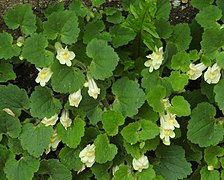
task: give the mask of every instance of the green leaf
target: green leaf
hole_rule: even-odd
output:
[[[29,107],[29,100],[27,95],[25,91],[18,88],[17,86],[9,84],[10,85],[6,86],[1,85],[0,88],[0,108],[1,110],[5,108],[7,108],[11,109],[13,113],[18,116],[21,114],[21,110],[24,109],[28,109]]]
[[[224,148],[223,148],[219,146],[212,146],[207,148],[206,148],[204,152],[204,158],[208,166],[212,166],[216,167],[219,166],[219,161],[218,157],[223,157],[224,153]]]
[[[178,71],[172,71],[170,76],[167,78],[171,84],[174,91],[182,91],[184,88],[188,83],[188,75],[184,74],[182,74]]]
[[[8,161],[6,162],[4,170],[8,179],[13,180],[31,180],[33,177],[35,172],[37,172],[40,165],[39,161],[33,157],[31,156],[26,156],[21,158],[17,161],[16,159],[12,158],[8,159]]]
[[[95,158],[96,162],[102,164],[107,162],[108,161],[112,161],[117,153],[117,148],[114,144],[110,144],[109,141],[109,140],[106,134],[101,134],[97,136],[97,137],[94,141],[94,145],[96,146],[95,153]]]
[[[84,36],[83,37],[83,41],[85,44],[89,43],[92,39],[97,38],[101,37],[100,36],[100,33],[105,29],[105,25],[104,25],[103,21],[99,20],[95,22],[92,21],[88,22],[85,28]]]
[[[82,119],[78,118],[76,118],[73,123],[67,130],[60,124],[57,125],[57,133],[59,137],[62,141],[64,143],[71,148],[77,148],[77,147],[80,143],[81,142],[81,138],[84,136],[85,128],[84,128],[86,124]]]
[[[47,174],[49,175],[51,180],[72,180],[72,176],[70,171],[61,163],[58,160],[54,159],[49,159],[47,160],[42,160],[41,162],[40,169],[40,173],[43,174]]]
[[[84,83],[85,83],[85,76],[84,76],[82,71],[77,69],[77,70],[72,67],[67,67],[69,66],[62,65],[57,62],[53,64],[52,69],[53,74],[52,75],[51,80],[51,84],[54,91],[62,93],[70,93],[70,94],[75,92],[82,88]]]
[[[22,132],[19,138],[20,138],[21,144],[24,150],[27,150],[29,154],[33,155],[35,157],[40,157],[43,153],[46,148],[48,148],[48,146],[50,143],[50,139],[53,134],[53,130],[51,126],[46,127],[42,124],[41,124],[37,127],[30,123],[28,123],[23,126]]]
[[[224,102],[223,91],[224,85],[224,81],[223,79],[219,81],[219,83],[214,86],[215,100],[217,103],[220,109],[224,114]]]
[[[108,15],[107,16],[106,21],[107,21],[114,24],[119,24],[125,21],[123,20],[125,19],[123,15],[122,17],[122,12],[118,10],[116,10],[115,13]]]
[[[218,8],[222,10],[222,15],[223,15],[224,15],[224,2],[221,0],[216,0],[216,5],[217,3]],[[221,21],[222,19],[222,23],[224,19],[224,16],[223,16],[222,17]]]
[[[17,138],[9,138],[8,141],[7,145],[12,153],[16,154],[17,155],[22,154],[23,150],[24,151],[22,147],[19,139]]]
[[[160,38],[166,39],[170,38],[171,35],[173,31],[173,29],[169,22],[169,21],[162,19],[157,20],[155,21],[155,25],[157,30],[158,35],[159,33]]]
[[[217,6],[211,5],[209,6],[208,6],[204,8],[200,11],[199,12],[196,16],[196,18],[195,18],[200,25],[204,28],[206,29],[211,28],[219,28],[220,26],[217,22],[222,16],[222,12]],[[211,15],[212,13],[212,17]]]
[[[19,135],[21,131],[21,125],[19,119],[8,114],[6,112],[0,111],[0,132],[5,134],[13,138],[17,138]]]
[[[111,176],[109,172],[108,171],[111,166],[112,166],[112,162],[108,162],[104,164],[94,164],[93,168],[92,166],[91,169],[91,170],[95,176],[96,179],[99,180],[104,180],[111,179]]]
[[[148,168],[143,170],[142,172],[138,172],[136,173],[138,178],[138,180],[147,180],[145,179],[150,180],[154,180],[154,179],[156,176],[156,174],[154,170],[152,165],[148,165],[150,166]]]
[[[5,15],[4,16],[4,20],[6,24],[9,28],[14,30],[20,27],[22,32],[27,35],[29,35],[35,32],[37,28],[36,25],[36,17],[33,13],[31,5],[27,4],[18,4],[17,6],[11,9],[8,9]]]
[[[187,116],[191,114],[190,104],[185,100],[183,96],[174,96],[171,101],[172,106],[169,107],[168,110],[170,113],[175,114],[179,117],[183,116]]]
[[[104,2],[105,4],[105,0],[92,0],[92,5],[96,7],[100,7]]]
[[[26,60],[38,67],[46,67],[50,66],[53,62],[54,58],[54,54],[50,51],[46,50],[46,49],[48,46],[48,42],[46,38],[43,34],[33,34],[31,37],[27,38],[24,44],[23,50],[22,54],[24,58],[28,59]]]
[[[6,32],[2,32],[4,33],[0,33],[0,59],[9,59],[15,56],[19,56],[20,52],[20,48],[16,45],[11,43],[13,43],[13,37],[9,34]]]
[[[65,10],[63,11],[59,11],[51,14],[46,22],[44,22],[44,33],[48,38],[53,40],[59,37],[63,43],[68,44],[72,44],[76,42],[79,34],[80,30],[78,26],[78,19],[75,12],[73,11]]]
[[[186,50],[188,49],[192,39],[190,29],[188,25],[188,24],[184,23],[186,24],[176,24],[178,25],[174,26],[173,33],[170,39],[171,42],[176,45],[176,46],[179,52],[180,51]]]
[[[120,25],[115,25],[110,27],[110,33],[112,36],[112,42],[111,42],[114,47],[117,48],[124,45],[128,44],[129,42],[135,38],[136,34],[132,29],[127,28]]]
[[[172,57],[171,62],[171,66],[173,70],[181,70],[183,72],[187,72],[189,70],[189,66],[191,62],[190,63],[190,58],[188,54],[189,53],[184,52],[186,51],[183,51],[179,52]]]
[[[156,19],[162,19],[166,21],[170,20],[169,19],[170,12],[171,8],[171,5],[169,1],[165,0],[159,0],[157,3],[157,10],[155,16],[156,14]]]
[[[61,2],[54,4],[46,8],[48,9],[44,10],[44,15],[47,17],[51,15],[51,14],[55,12],[62,11],[64,10],[64,2]]]
[[[56,114],[60,114],[59,113],[61,109],[61,104],[59,100],[53,97],[53,93],[52,90],[46,87],[37,86],[31,95],[30,100],[31,101],[30,108],[31,115],[34,117],[42,118],[46,117],[49,118]]]
[[[156,155],[158,159],[159,157],[158,161],[153,164],[155,170],[158,175],[162,175],[166,180],[174,180],[186,178],[192,172],[191,165],[191,164],[186,161],[185,156],[185,152],[183,148],[179,146],[174,145],[169,147],[161,146],[156,151]]]
[[[6,82],[10,80],[15,80],[16,78],[16,74],[14,73],[12,64],[8,63],[1,62],[0,65],[0,82]]]
[[[120,126],[124,124],[124,118],[121,112],[111,111],[105,111],[102,115],[102,119],[103,127],[109,136],[115,136],[118,132],[118,126]]]
[[[215,1],[213,0],[192,0],[191,3],[192,6],[196,8],[201,10],[202,9],[205,7],[209,6],[210,5]]]
[[[147,90],[144,90],[148,93],[150,91],[156,86],[159,86],[160,85],[166,88],[166,96],[170,96],[172,89],[170,82],[166,79],[165,78],[161,78],[159,74],[155,71],[156,72],[150,73],[149,74],[148,69],[144,69],[141,74],[143,76],[141,85],[143,85],[141,86]]]
[[[2,180],[6,180],[6,175],[3,170],[4,170],[5,164],[7,160],[9,157],[10,153],[8,149],[6,148],[7,147],[0,144],[0,152],[1,156],[0,165],[0,178],[1,176]]]
[[[154,19],[157,7],[157,0],[152,0],[148,1],[136,1],[136,5],[131,4],[130,7],[130,12],[128,17],[126,21],[126,26],[133,29],[139,36],[143,41],[143,42],[149,49],[153,50],[155,45],[154,46],[154,41],[159,38],[158,34],[157,33],[156,28],[154,24]]]
[[[204,53],[210,56],[217,52],[224,44],[224,29],[206,29],[203,34],[202,37],[201,46]]]
[[[123,77],[115,82],[112,86],[112,91],[113,93],[116,97],[113,103],[113,110],[122,112],[123,116],[127,117],[125,116],[131,117],[137,114],[138,113],[138,109],[144,104],[145,100],[145,95],[142,89],[139,88],[139,84],[133,81],[134,80],[129,80],[127,77]]]
[[[161,114],[164,110],[164,106],[162,102],[162,99],[166,97],[166,90],[163,86],[159,85],[154,87],[149,92],[147,95],[147,100],[148,104],[152,107],[155,112],[160,112]]]
[[[129,167],[125,165],[121,165],[123,166],[119,166],[119,168],[115,173],[114,178],[113,176],[113,180],[134,180],[134,178],[129,172]]]
[[[113,75],[112,71],[114,71],[116,66],[117,66],[119,59],[118,55],[117,54],[111,46],[107,45],[107,42],[103,40],[96,39],[92,39],[88,44],[86,50],[87,56],[93,59],[89,68],[90,72],[94,78],[94,79],[98,79],[103,80]]]
[[[69,9],[75,12],[78,17],[82,17],[83,18],[87,15],[89,11],[88,7],[86,7],[85,3],[84,3],[80,1],[72,1],[69,6]]]
[[[61,149],[59,155],[60,162],[64,165],[70,170],[72,170],[72,169],[76,171],[80,170],[83,164],[81,161],[81,159],[79,157],[80,150],[78,149],[71,149],[67,147],[65,147]]]
[[[154,123],[148,120],[141,120],[137,122],[130,123],[122,129],[121,134],[125,140],[126,141],[132,145],[133,144],[137,144],[135,143],[140,142],[155,138],[159,133],[159,127]]]
[[[215,170],[209,171],[205,165],[200,171],[201,177],[201,179],[212,180],[220,180],[220,175],[219,171]]]
[[[200,147],[207,147],[211,145],[217,145],[223,138],[224,132],[223,128],[220,124],[216,124],[215,122],[215,118],[214,117],[216,113],[216,111],[213,105],[204,102],[197,105],[197,107],[193,109],[191,116],[191,118],[188,122],[188,127],[187,125],[188,130],[187,135],[188,138],[192,143],[199,144]]]
[[[224,56],[224,52],[220,52],[216,55],[216,59],[215,57],[217,63],[220,68],[224,68],[224,60],[223,62]]]

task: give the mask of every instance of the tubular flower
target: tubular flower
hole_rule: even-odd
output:
[[[69,117],[69,111],[68,110],[64,110],[63,109],[62,114],[60,118],[60,121],[64,128],[67,130],[67,127],[70,127],[72,122],[72,121]]]
[[[204,76],[205,81],[209,84],[214,84],[218,83],[219,79],[220,81],[221,73],[221,68],[215,63],[212,67],[208,67],[208,68],[205,73]]]
[[[160,115],[160,119],[161,127],[162,125],[164,129],[169,129],[173,130],[176,128],[174,127],[179,128],[180,128],[180,126],[176,120],[176,115],[168,113],[169,114],[164,115]]]
[[[171,129],[165,129],[161,124],[160,129],[160,137],[165,145],[170,145],[170,138],[174,138],[175,136],[175,134],[173,130]]]
[[[19,36],[17,40],[16,46],[17,45],[18,47],[22,47],[24,43],[24,37],[23,36]]]
[[[50,126],[51,124],[51,126],[55,125],[58,119],[58,115],[56,113],[55,115],[49,118],[46,118],[46,117],[40,122],[46,125],[44,126]]]
[[[97,98],[100,93],[100,87],[99,89],[96,83],[93,78],[87,76],[88,82],[88,89],[89,87],[88,92],[89,96],[93,97],[94,99],[98,99]]]
[[[42,87],[46,85],[46,84],[50,79],[53,73],[50,68],[45,68],[41,69],[37,68],[39,72],[37,78],[35,79],[36,83],[40,83],[40,84]]]
[[[155,51],[153,51],[153,53],[146,56],[146,57],[150,59],[148,60],[143,64],[147,67],[149,67],[149,72],[153,72],[151,71],[159,69],[161,65],[163,60],[164,60],[163,53],[163,47],[161,47],[158,49],[155,45]]]
[[[73,60],[75,57],[75,53],[71,51],[68,50],[66,45],[65,49],[64,47],[63,49],[61,45],[60,44],[60,43],[56,44],[55,43],[55,47],[57,51],[57,56],[55,57],[59,60],[60,64],[67,64],[65,65],[70,66],[72,65],[71,60]]]
[[[49,147],[48,147],[45,152],[47,154],[50,152],[51,148],[53,152],[54,151],[58,148],[57,147],[61,140],[59,138],[57,132],[56,134],[56,130],[52,136],[51,135]]]
[[[92,145],[88,144],[80,153],[79,156],[81,160],[82,163],[87,167],[92,167],[92,166],[95,162],[95,146],[93,143]]]
[[[149,166],[149,162],[147,156],[143,155],[138,159],[133,158],[135,159],[133,159],[132,163],[134,170],[136,170],[140,172],[144,169],[147,169]]]
[[[204,71],[207,67],[202,63],[196,64],[196,65],[192,63],[191,63],[189,67],[190,68],[188,72],[187,73],[188,77],[189,75],[189,79],[194,80],[195,80],[201,76],[202,75],[202,71]]]
[[[73,93],[69,95],[68,99],[69,99],[70,106],[73,106],[78,107],[78,106],[82,99],[81,90],[80,88],[78,91]]]
[[[161,101],[164,106],[164,110],[167,110],[169,106],[170,107],[171,106],[170,102],[168,98],[165,98],[161,100]]]

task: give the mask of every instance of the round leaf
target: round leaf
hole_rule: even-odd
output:
[[[58,35],[60,37],[62,42],[66,44],[72,44],[76,42],[79,34],[80,30],[78,27],[78,19],[75,12],[74,11],[70,11],[66,10],[64,11],[60,11],[52,13],[48,18],[49,19],[45,22],[44,23],[44,34],[50,39],[56,39]]]
[[[117,54],[111,46],[107,45],[107,42],[103,40],[96,39],[92,39],[88,44],[86,50],[87,56],[93,59],[91,63],[89,68],[92,75],[95,79],[98,79],[103,80],[113,75],[112,71],[116,69],[114,68],[117,66],[119,58]]]
[[[124,118],[121,112],[111,111],[107,111],[102,114],[102,119],[103,127],[109,136],[115,136],[118,132],[118,126],[120,126],[124,124]]]
[[[213,145],[217,145],[223,138],[224,132],[223,128],[220,124],[216,124],[215,121],[214,117],[216,113],[216,111],[213,105],[204,102],[197,105],[197,107],[193,109],[191,116],[191,118],[188,122],[188,127],[187,125],[188,130],[187,135],[188,138],[192,143],[199,144],[200,147],[207,147]]]
[[[76,119],[75,119],[73,124],[66,130],[65,129],[61,124],[58,124],[57,127],[57,133],[59,137],[62,141],[64,143],[70,147],[70,148],[74,148],[74,149],[80,144],[81,140],[81,139],[84,135],[85,129],[85,123],[82,119],[78,118]]]
[[[16,78],[16,74],[14,73],[12,64],[6,63],[0,63],[0,82],[6,82],[10,80],[15,80]]]
[[[22,54],[24,58],[26,58],[30,63],[34,64],[38,67],[47,67],[52,64],[54,59],[54,54],[50,51],[44,49],[48,46],[48,42],[46,38],[43,34],[34,34],[30,37],[26,39],[28,40],[25,41]]]
[[[52,67],[52,71],[53,73],[51,79],[51,83],[54,90],[54,91],[62,93],[70,93],[70,94],[75,92],[82,88],[85,81],[85,76],[84,76],[82,71],[80,70],[76,70],[72,67],[64,66],[66,65],[61,65],[58,63],[54,63]]]
[[[217,102],[220,109],[224,114],[224,101],[223,92],[224,84],[224,80],[220,80],[220,82],[218,84],[214,86],[215,97],[215,101]]]
[[[113,103],[113,110],[122,112],[123,116],[126,116],[131,117],[137,114],[138,113],[138,109],[144,104],[145,100],[145,95],[142,89],[139,88],[139,84],[133,81],[134,80],[130,80],[126,77],[123,77],[115,82],[112,87],[112,91],[113,93],[116,97]]]
[[[109,140],[106,134],[102,134],[98,135],[94,142],[95,147],[96,145],[95,154],[95,158],[96,162],[102,164],[102,163],[106,163],[108,161],[112,161],[117,153],[117,148],[114,144],[110,144],[109,141]]]
[[[30,108],[31,115],[34,117],[42,118],[46,117],[49,118],[56,114],[60,114],[59,113],[61,109],[61,104],[59,100],[53,97],[53,93],[52,92],[49,88],[45,87],[37,86],[31,95],[30,99],[31,103]]]
[[[52,127],[49,126],[47,127],[42,124],[38,127],[37,127],[30,123],[28,123],[23,126],[22,132],[20,136],[21,144],[24,150],[26,150],[32,155],[35,157],[40,157],[43,153],[46,148],[48,148],[48,146],[50,143],[50,139],[53,133],[53,131]]]

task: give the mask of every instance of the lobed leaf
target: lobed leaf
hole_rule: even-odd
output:
[[[16,79],[16,75],[13,70],[13,65],[9,63],[7,63],[1,62],[0,65],[0,82],[6,82],[10,80],[14,80]]]
[[[224,111],[224,102],[223,91],[224,85],[224,81],[223,79],[219,81],[219,83],[214,86],[215,100],[217,103],[220,109],[220,111],[221,109],[223,113]]]
[[[29,154],[37,158],[41,156],[43,154],[44,150],[48,148],[48,146],[50,143],[50,139],[53,134],[53,128],[49,126],[47,127],[46,127],[42,124],[41,124],[37,127],[30,123],[27,123],[23,126],[22,131],[22,132],[19,138],[20,138],[21,144],[24,150],[27,150]]]
[[[36,86],[36,87],[32,94],[31,93],[30,102],[31,100],[30,109],[31,115],[34,117],[42,118],[46,117],[49,118],[56,114],[60,114],[59,113],[61,109],[61,104],[59,100],[53,97],[53,93],[50,89],[46,87]]]
[[[138,109],[144,104],[145,100],[145,95],[143,91],[136,82],[133,81],[128,79],[127,77],[123,77],[115,82],[112,86],[112,91],[113,93],[116,97],[113,103],[113,110],[122,112],[123,116],[127,117],[125,116],[131,117],[137,114],[138,113]]]
[[[207,147],[212,145],[216,145],[223,139],[224,131],[223,127],[219,124],[216,124],[214,116],[215,116],[216,112],[214,106],[206,102],[205,102],[198,104],[196,108],[194,108],[191,115],[191,119],[188,122],[187,130],[188,128],[187,136],[189,140],[193,143],[197,144],[201,147]]]
[[[117,54],[111,46],[107,45],[107,42],[103,40],[96,39],[92,39],[88,44],[86,48],[86,52],[88,57],[92,58],[92,61],[89,68],[90,72],[92,75],[94,79],[98,79],[103,80],[113,75],[112,71],[114,71],[116,66],[117,66],[119,59],[118,55]]]

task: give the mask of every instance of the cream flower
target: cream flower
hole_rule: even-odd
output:
[[[61,48],[63,47],[59,44],[61,43],[57,43],[56,45],[55,43],[55,47],[57,51],[57,56],[55,57],[59,60],[60,64],[67,64],[65,65],[70,66],[72,65],[71,60],[73,60],[75,57],[75,53],[71,51],[70,52],[67,48],[67,45],[65,48]]]
[[[71,126],[72,121],[69,117],[69,111],[67,110],[63,110],[60,118],[60,121],[64,128],[67,130],[67,128]]]
[[[196,65],[192,63],[191,63],[189,67],[190,68],[188,72],[187,73],[188,77],[189,75],[189,79],[194,80],[195,80],[201,76],[202,75],[202,71],[204,71],[207,67],[202,63],[196,64]]]
[[[46,85],[46,84],[50,79],[53,73],[50,68],[45,68],[41,69],[37,68],[39,72],[37,78],[35,80],[38,84],[39,82],[42,87]]]
[[[92,78],[88,76],[87,75],[88,83],[88,89],[89,87],[88,92],[89,96],[93,97],[94,99],[98,99],[97,98],[100,93],[100,87],[99,89],[96,83],[93,78]]]
[[[174,127],[179,128],[180,128],[180,126],[176,120],[176,115],[169,113],[168,114],[164,114],[166,115],[162,114],[160,116],[160,122],[161,126],[165,129],[169,129],[173,130],[176,128]]]
[[[173,130],[171,129],[165,129],[161,124],[160,129],[160,138],[164,141],[162,142],[166,145],[170,145],[170,138],[174,138],[175,136],[175,134]]]
[[[79,156],[81,160],[82,163],[85,164],[86,167],[92,167],[92,166],[95,162],[95,146],[93,143],[92,145],[88,144],[80,153]]]
[[[49,147],[46,149],[45,153],[48,154],[51,150],[54,151],[58,148],[57,147],[61,140],[59,138],[57,132],[56,134],[56,130],[52,136],[51,135]]]
[[[219,79],[220,81],[221,73],[221,68],[215,63],[212,67],[208,67],[208,68],[205,73],[204,76],[205,81],[209,84],[214,84],[218,83]]]
[[[18,47],[22,47],[24,43],[24,41],[25,41],[23,36],[19,36],[17,40],[16,46],[17,45]]]
[[[56,113],[55,115],[49,118],[46,118],[46,117],[40,122],[46,125],[44,126],[50,126],[51,124],[51,126],[55,125],[58,119],[58,115]]]
[[[169,106],[170,107],[171,106],[170,102],[168,98],[165,98],[161,100],[161,101],[164,106],[164,110],[167,110]]]
[[[70,106],[73,106],[78,107],[78,106],[82,99],[81,90],[80,88],[78,91],[73,93],[69,95],[68,99],[69,99]]]
[[[144,169],[147,169],[149,166],[149,162],[147,156],[143,155],[138,159],[133,158],[135,159],[133,159],[132,163],[134,170],[136,170],[140,172]]]
[[[150,59],[148,60],[143,64],[147,67],[149,67],[149,72],[153,72],[151,71],[159,69],[161,65],[163,60],[164,60],[163,53],[163,47],[161,47],[158,49],[155,45],[155,51],[152,52],[154,53],[147,55],[149,56],[145,56]]]

